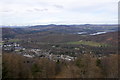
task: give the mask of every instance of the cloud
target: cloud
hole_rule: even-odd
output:
[[[46,11],[49,10],[45,8],[45,9],[34,8],[35,11]]]
[[[103,24],[107,23],[111,24],[112,23],[117,23],[117,17],[118,12],[117,10],[118,4],[118,0],[1,0],[0,7],[0,14],[2,21],[1,25],[27,25],[32,24],[30,25],[39,24],[46,24],[50,23],[50,24],[54,23],[59,24],[73,24],[90,23],[103,23]]]
[[[55,6],[57,8],[63,9],[64,7],[61,5],[52,5]]]

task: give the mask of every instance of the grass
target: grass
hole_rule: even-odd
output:
[[[10,39],[9,42],[19,42],[21,40],[19,39]]]
[[[0,41],[0,45],[3,45],[5,43],[2,41]]]
[[[1,45],[4,43],[0,42],[0,46]]]
[[[102,43],[101,43],[90,41],[77,41],[73,42],[69,42],[66,44],[79,44],[91,46],[98,47],[104,46],[105,47],[110,45]]]

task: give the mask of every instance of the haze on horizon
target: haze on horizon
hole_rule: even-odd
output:
[[[52,24],[117,24],[118,20],[118,10],[117,12],[118,6],[118,0],[35,0],[1,0],[0,5],[0,17],[1,17],[0,21],[0,25],[27,25]]]

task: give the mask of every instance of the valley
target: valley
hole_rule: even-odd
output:
[[[53,24],[49,25],[44,25],[30,26],[22,28],[13,28],[5,27],[7,28],[2,28],[2,36],[3,40],[0,45],[1,48],[2,46],[3,56],[3,62],[5,59],[6,61],[8,56],[11,56],[11,62],[13,56],[16,57],[15,59],[18,60],[17,58],[19,58],[21,66],[25,66],[29,69],[30,73],[29,77],[36,77],[34,76],[41,77],[47,77],[47,76],[44,75],[47,70],[47,69],[44,69],[47,65],[43,64],[48,62],[48,67],[49,66],[53,63],[53,67],[49,67],[50,68],[49,69],[53,69],[53,73],[52,76],[48,76],[51,77],[59,77],[57,76],[66,77],[59,74],[64,72],[65,66],[69,67],[71,64],[71,68],[67,68],[68,71],[70,75],[68,76],[72,75],[71,70],[75,71],[75,73],[74,77],[87,77],[87,73],[88,74],[90,75],[89,70],[87,70],[85,75],[83,72],[78,72],[75,70],[81,71],[85,69],[83,68],[89,69],[87,65],[88,61],[87,59],[88,59],[92,60],[90,65],[89,63],[90,67],[92,63],[93,64],[95,68],[95,70],[100,71],[98,70],[103,71],[102,67],[100,66],[95,66],[97,60],[100,60],[100,65],[104,66],[104,59],[112,58],[117,56],[118,52],[118,42],[119,35],[118,37],[119,32],[117,29],[117,25],[68,25],[56,25]],[[40,69],[43,69],[45,72],[40,72],[38,67],[38,72],[31,71],[32,69],[30,68],[35,67],[36,67],[36,65],[40,67],[40,66],[44,66],[44,67]],[[99,73],[99,74],[95,76],[98,78],[102,76],[103,77],[109,77],[107,73],[106,74],[106,75]],[[117,69],[116,63],[114,66],[116,70]],[[81,67],[81,65],[85,65],[87,67]],[[58,67],[58,72],[54,69]],[[117,73],[115,69],[113,73],[117,74]],[[113,67],[113,64],[108,64],[112,67]],[[43,62],[45,62],[43,63],[39,63],[38,61]],[[4,74],[8,74],[7,75],[11,72],[7,71],[9,72]],[[6,66],[8,63],[4,62]],[[13,77],[19,76],[17,74]],[[47,72],[49,75],[51,73]],[[31,66],[29,68],[28,64],[29,65]],[[25,74],[28,76],[28,73]],[[83,61],[82,63],[79,61]],[[94,70],[93,68],[93,72],[94,74]],[[14,75],[10,75],[8,76],[12,76]],[[116,74],[115,76],[112,77],[116,77]],[[93,75],[89,76],[92,77],[92,76]]]

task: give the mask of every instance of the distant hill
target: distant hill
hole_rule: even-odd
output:
[[[57,25],[52,24],[48,25],[43,25],[29,26],[22,28],[24,27],[20,28],[2,28],[3,38],[13,38],[17,36],[34,35],[35,37],[36,33],[38,36],[38,34],[42,34],[46,33],[45,34],[44,38],[46,36],[50,36],[50,34],[55,34],[53,35],[58,34],[66,34],[77,35],[78,37],[77,33],[80,32],[86,32],[86,34],[89,34],[97,32],[104,31],[111,32],[116,31],[118,30],[118,26],[116,25],[92,25],[88,24],[82,25]]]

